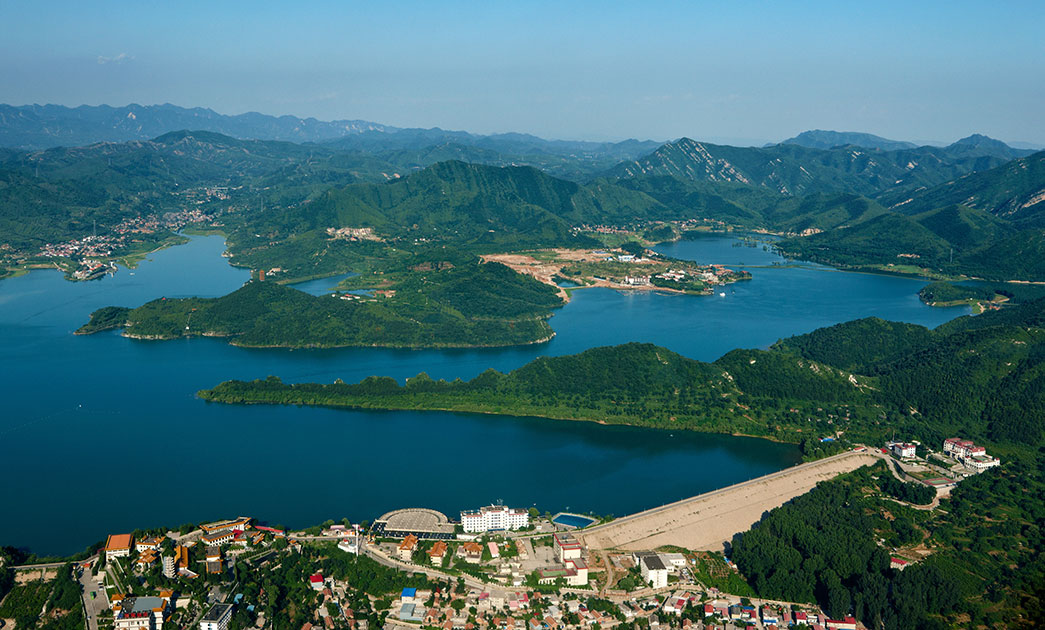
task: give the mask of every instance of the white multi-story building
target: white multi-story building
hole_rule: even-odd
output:
[[[527,510],[510,508],[503,506],[490,505],[474,511],[462,511],[460,515],[464,533],[479,533],[494,530],[507,530],[518,529],[529,525],[529,514]]]
[[[668,580],[668,569],[663,562],[658,554],[647,554],[640,557],[640,572],[643,580],[653,588],[659,588],[667,586]]]
[[[1000,459],[987,455],[985,447],[976,445],[971,441],[953,437],[945,440],[943,444],[944,452],[968,467],[980,472],[1000,465]]]
[[[916,445],[907,443],[896,442],[889,445],[894,456],[900,459],[912,459],[916,457]]]
[[[201,620],[199,626],[200,630],[227,630],[229,621],[231,619],[233,607],[232,604],[218,603],[213,606]]]
[[[106,562],[118,557],[128,557],[134,544],[133,534],[116,534],[108,536],[105,549]]]
[[[171,611],[171,598],[173,594],[171,591],[162,591],[156,596],[128,597],[121,594],[113,594],[111,602],[111,606],[113,613],[113,630],[161,630]]]
[[[561,532],[553,535],[554,546],[554,550],[559,561],[565,563],[566,560],[581,558],[583,547],[571,534]]]

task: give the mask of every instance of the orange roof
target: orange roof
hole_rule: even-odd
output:
[[[183,546],[178,546],[175,553],[176,555],[178,566],[181,568],[187,568],[189,563],[189,556],[188,549]]]
[[[130,549],[133,543],[133,539],[132,534],[117,534],[115,535],[109,535],[107,541],[105,549],[108,551],[111,550],[117,550]]]
[[[402,543],[399,545],[399,549],[404,550],[412,549],[416,547],[419,541],[417,537],[412,534],[408,534],[404,539]]]

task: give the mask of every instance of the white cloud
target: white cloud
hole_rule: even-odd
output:
[[[97,57],[97,64],[102,65],[113,63],[116,64],[121,64],[133,60],[135,56],[120,52],[118,55],[112,57],[100,56]]]

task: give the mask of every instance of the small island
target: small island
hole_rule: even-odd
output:
[[[229,295],[218,298],[159,298],[134,309],[108,307],[97,310],[76,334],[87,334],[122,328],[126,337],[158,340],[197,336],[227,337],[233,345],[251,347],[322,348],[358,346],[383,347],[475,347],[520,345],[548,341],[554,334],[547,321],[552,309],[563,304],[554,289],[498,264],[474,263],[412,274],[399,280],[394,289],[385,289],[366,294],[339,292],[316,296],[270,281],[252,280]]]

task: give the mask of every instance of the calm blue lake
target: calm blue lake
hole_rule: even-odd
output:
[[[505,349],[423,351],[366,349],[316,350],[242,349],[208,338],[153,342],[126,339],[113,332],[78,338],[72,334],[96,308],[108,305],[135,306],[161,296],[220,296],[240,287],[250,273],[227,265],[222,238],[210,236],[156,254],[136,268],[90,283],[68,283],[56,272],[43,271],[0,281],[0,371],[4,376],[4,405],[0,420],[0,544],[27,547],[40,553],[71,553],[113,532],[244,514],[297,528],[332,518],[370,519],[398,507],[427,506],[452,514],[500,499],[509,505],[622,515],[787,467],[800,459],[796,447],[757,440],[532,419],[438,413],[349,411],[288,407],[239,407],[205,404],[194,393],[228,378],[250,379],[275,374],[292,381],[355,381],[376,373],[403,379],[424,370],[436,378],[471,378],[488,368],[511,370],[539,356],[575,353],[591,347],[637,341],[657,343],[694,358],[711,361],[735,347],[765,347],[780,338],[867,315],[934,326],[967,312],[965,308],[933,309],[921,304],[916,294],[923,281],[834,271],[825,267],[753,268],[754,280],[726,287],[724,297],[699,297],[582,289],[550,320],[558,335],[547,344]],[[667,255],[732,265],[769,265],[781,259],[761,249],[733,247],[734,237],[716,236],[661,247]],[[496,456],[496,464],[470,465],[479,453]],[[321,293],[333,285],[330,278],[303,287]]]

